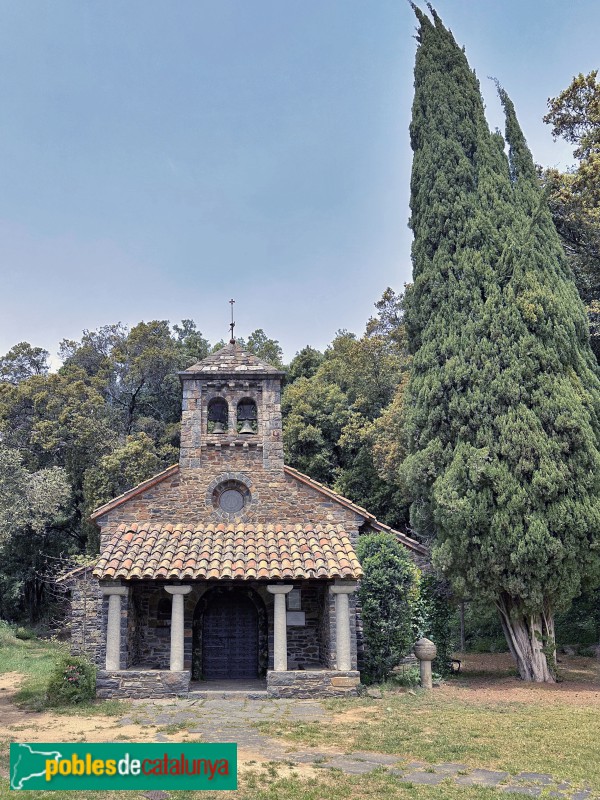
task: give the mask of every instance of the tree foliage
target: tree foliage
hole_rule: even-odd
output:
[[[31,472],[24,467],[22,457],[18,451],[0,443],[0,564],[0,616],[11,617],[18,611],[26,613],[32,621],[37,618],[44,593],[42,572],[48,552],[56,552],[63,540],[65,523],[72,513],[71,487],[65,469],[53,466]]]
[[[393,398],[398,384],[408,367],[408,360],[403,319],[403,298],[388,288],[376,305],[377,314],[368,321],[365,332],[361,338],[347,331],[340,331],[323,355],[309,347],[302,350],[291,363],[282,402],[286,462],[367,507],[389,525],[403,525],[407,507],[399,488],[381,477],[374,457],[375,425]]]
[[[552,680],[543,645],[552,646],[554,610],[568,604],[580,591],[582,580],[599,573],[600,473],[600,384],[589,345],[585,312],[575,289],[510,99],[501,88],[509,156],[505,157],[503,137],[488,130],[478,83],[462,51],[434,11],[432,20],[415,8],[420,23],[411,137],[414,154],[411,190],[414,284],[406,298],[406,323],[414,359],[403,402],[403,426],[408,453],[399,476],[411,499],[411,522],[418,532],[435,537],[434,558],[461,596],[474,590],[497,604],[508,641],[523,679]]]
[[[37,347],[32,347],[28,342],[21,342],[13,347],[6,355],[0,358],[0,381],[16,384],[34,375],[42,375],[47,374],[49,353],[44,349]]]
[[[543,120],[551,125],[554,138],[559,137],[576,146],[574,155],[578,162],[575,168],[564,173],[554,169],[547,169],[542,172],[543,182],[547,190],[553,219],[573,269],[580,294],[586,303],[600,300],[600,83],[597,79],[598,70],[593,70],[589,75],[578,74],[568,87],[556,97],[548,100],[549,111]]]

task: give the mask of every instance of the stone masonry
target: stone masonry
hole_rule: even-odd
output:
[[[357,694],[357,688],[360,682],[360,673],[356,671],[310,670],[305,672],[299,671],[276,672],[270,671],[267,675],[267,692],[269,697],[276,698],[302,698],[352,696]]]

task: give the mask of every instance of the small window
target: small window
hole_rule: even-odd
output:
[[[209,402],[208,409],[208,416],[207,429],[208,433],[219,434],[226,433],[228,429],[228,405],[224,398],[214,398]]]
[[[213,507],[227,514],[232,515],[239,514],[250,501],[250,492],[246,486],[239,481],[229,480],[218,485],[213,492],[212,499]]]
[[[254,434],[258,431],[257,418],[257,410],[256,403],[251,399],[243,399],[238,403],[237,410],[237,431],[241,434]]]

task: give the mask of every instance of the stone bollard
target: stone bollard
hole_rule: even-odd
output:
[[[432,689],[432,668],[431,663],[437,654],[437,649],[435,644],[430,640],[426,638],[421,638],[414,645],[413,651],[420,663],[420,669],[421,685],[423,689]]]

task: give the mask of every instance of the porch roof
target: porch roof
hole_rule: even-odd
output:
[[[199,526],[174,523],[141,522],[121,524],[98,559],[93,574],[100,579],[230,580],[283,579],[359,579],[363,573],[347,533],[342,525],[328,524],[206,524]]]

